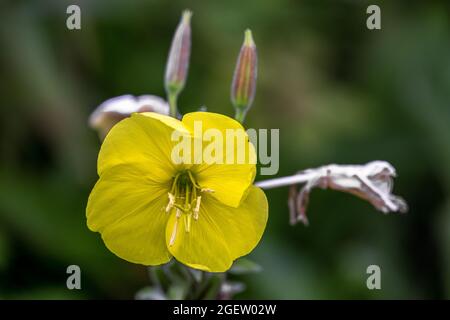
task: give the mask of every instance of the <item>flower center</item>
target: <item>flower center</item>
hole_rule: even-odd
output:
[[[190,232],[192,218],[198,221],[201,202],[201,192],[213,192],[209,189],[202,189],[196,181],[193,174],[188,170],[178,173],[173,179],[171,189],[168,195],[169,200],[165,210],[168,214],[175,213],[176,218],[169,243],[169,247],[173,245],[176,238],[178,226],[178,219],[184,218],[185,232]]]

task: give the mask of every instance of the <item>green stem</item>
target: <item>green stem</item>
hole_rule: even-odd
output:
[[[238,108],[236,108],[235,119],[241,123],[242,124],[243,124],[245,119],[246,113],[247,112]]]
[[[156,273],[156,268],[149,266],[151,267],[147,267],[148,272],[151,282],[154,286],[156,286],[161,289],[162,289],[162,286],[160,282]]]
[[[226,273],[222,273],[224,274],[211,274],[209,278],[205,281],[206,286],[206,290],[205,290],[200,298],[200,299],[205,300],[220,299],[219,295],[222,285],[226,278]]]
[[[170,116],[176,118],[177,116],[177,94],[173,93],[168,93],[168,97],[170,109]]]

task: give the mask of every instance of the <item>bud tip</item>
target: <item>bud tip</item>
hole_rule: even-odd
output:
[[[192,16],[192,11],[188,10],[184,10],[182,14],[182,22],[188,24],[189,24]]]
[[[255,44],[253,38],[252,33],[250,29],[246,29],[245,33],[245,37],[244,44],[246,46],[255,46]]]

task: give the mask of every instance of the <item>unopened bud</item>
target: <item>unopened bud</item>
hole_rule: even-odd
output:
[[[239,54],[231,88],[231,99],[233,104],[236,109],[236,115],[242,115],[239,120],[243,120],[245,114],[251,106],[253,102],[256,90],[257,68],[257,52],[255,44],[253,40],[251,31],[247,29],[245,32],[245,38]]]
[[[166,67],[165,78],[165,85],[167,93],[173,95],[178,95],[185,85],[188,70],[191,47],[191,31],[190,22],[192,14],[191,11],[184,11],[180,22],[173,38]]]

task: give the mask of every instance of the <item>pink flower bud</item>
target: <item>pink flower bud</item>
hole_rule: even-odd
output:
[[[180,22],[173,38],[166,67],[165,78],[165,86],[168,93],[176,95],[182,90],[185,84],[187,76],[191,46],[191,31],[190,22],[192,14],[191,11],[184,11]]]
[[[253,40],[251,31],[246,29],[245,35],[245,39],[240,51],[235,70],[231,90],[231,99],[233,104],[236,109],[237,113],[245,113],[252,105],[254,98],[256,89],[257,67],[257,52],[255,44]]]

